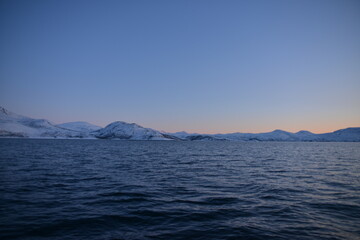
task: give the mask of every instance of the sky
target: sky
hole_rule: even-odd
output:
[[[354,0],[255,0],[249,1],[213,0],[162,0],[85,1],[71,0],[0,0],[0,105],[14,112],[36,118],[45,118],[56,123],[76,121],[85,121],[102,126],[118,120],[137,123],[143,126],[170,132],[183,131],[203,133],[264,132],[280,129],[290,131],[309,130],[316,133],[328,132],[347,127],[360,127],[360,1]]]

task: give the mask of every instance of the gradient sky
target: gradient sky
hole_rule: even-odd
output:
[[[360,1],[342,0],[280,0],[228,1],[224,0],[132,1],[104,1],[0,0],[0,105],[12,111],[36,118],[45,118],[57,123],[83,120],[103,126],[117,120],[132,122],[160,130],[216,133],[221,132],[263,132],[278,129],[296,131],[304,129],[316,132],[326,132],[347,127],[360,127]]]

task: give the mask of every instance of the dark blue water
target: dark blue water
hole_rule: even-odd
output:
[[[360,143],[339,143],[209,142],[139,141],[60,140],[0,139],[0,239],[9,239],[194,239],[360,239]]]

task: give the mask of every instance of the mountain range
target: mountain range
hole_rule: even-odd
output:
[[[149,128],[145,128],[135,123],[129,123],[121,121],[117,121],[110,124],[103,128],[86,122],[72,122],[60,124],[55,124],[45,119],[35,119],[10,112],[4,108],[0,106],[0,137],[33,138],[62,138],[67,139],[71,138],[78,139],[82,138],[97,139],[141,140],[168,140],[191,141],[289,141],[293,142],[302,141],[327,142],[360,142],[360,127],[348,128],[339,130],[329,133],[317,134],[306,131],[301,131],[294,133],[281,130],[277,130],[265,133],[241,133],[219,134],[202,134],[182,132],[172,133],[167,133]]]

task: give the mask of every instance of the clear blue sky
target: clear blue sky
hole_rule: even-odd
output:
[[[305,129],[317,132],[324,132],[351,126],[360,126],[360,1],[342,0],[279,0],[229,1],[223,0],[135,1],[105,1],[0,0],[0,105],[13,111],[36,118],[46,118],[57,123],[84,120],[103,126],[115,120],[135,122],[144,126],[167,131],[214,132],[259,132],[270,131],[278,128],[291,131]]]

